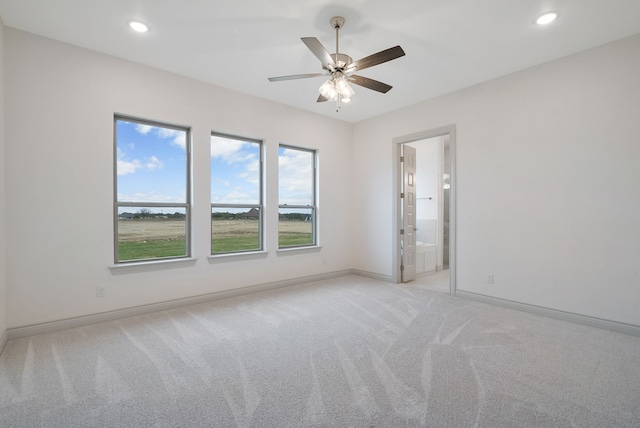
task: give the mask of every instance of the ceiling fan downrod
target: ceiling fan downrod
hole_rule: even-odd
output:
[[[340,16],[335,16],[330,19],[331,26],[335,29],[336,35],[336,41],[334,59],[335,64],[337,68],[331,71],[331,81],[335,92],[337,89],[337,94],[335,95],[336,103],[336,112],[338,112],[341,107],[341,101],[347,102],[350,101],[350,97],[355,92],[348,84],[342,70],[347,65],[352,62],[351,58],[346,55],[340,54],[339,47],[339,31],[344,25],[346,19]]]
[[[344,17],[336,16],[330,19],[330,23],[335,30],[336,32],[336,42],[335,59],[336,63],[338,62],[339,46],[339,31],[344,25],[345,21]]]

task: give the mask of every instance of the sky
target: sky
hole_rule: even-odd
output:
[[[186,192],[187,158],[186,153],[187,131],[116,120],[117,160],[117,186],[118,202],[143,202],[186,203]],[[210,145],[211,203],[242,204],[260,204],[260,145],[254,142],[212,135]],[[312,174],[313,170],[313,152],[279,147],[279,190],[280,204],[299,205],[313,204]],[[140,208],[121,207],[120,212],[135,212]],[[175,209],[153,210],[173,213]]]
[[[116,124],[117,140],[117,190],[119,202],[145,202],[186,203],[186,173],[187,169],[186,156],[186,132],[167,128],[161,128],[118,120]]]
[[[305,150],[296,150],[280,146],[279,149],[279,205],[313,205],[313,176],[314,172],[313,167],[313,153]]]
[[[260,204],[260,143],[245,141],[212,135],[211,140],[211,159],[210,163],[211,175],[211,203],[239,204]]]

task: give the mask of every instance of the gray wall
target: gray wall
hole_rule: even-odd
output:
[[[4,101],[4,25],[0,17],[0,348],[2,345],[2,339],[5,333],[6,327],[6,265],[5,226],[5,154],[5,144]]]
[[[640,299],[640,229],[636,223],[640,215],[640,123],[640,35],[536,67],[353,125],[334,120],[5,27],[3,48],[5,131],[0,141],[6,152],[2,179],[6,192],[0,199],[0,219],[7,232],[0,249],[10,248],[0,263],[6,263],[6,277],[0,278],[0,330],[260,284],[354,268],[391,278],[393,250],[393,138],[452,124],[457,125],[458,286],[461,290],[640,326],[637,304]],[[108,267],[112,262],[113,112],[185,124],[193,126],[195,266],[114,274]],[[207,260],[209,241],[209,134],[211,130],[265,139],[267,160],[267,255],[259,258],[238,258],[211,263]],[[277,145],[281,142],[320,150],[320,221],[322,250],[291,253],[277,253]],[[106,286],[107,298],[96,299],[95,286]],[[493,286],[485,283],[489,273],[496,275]]]
[[[9,328],[91,314],[273,282],[340,271],[351,267],[349,223],[343,220],[350,203],[351,125],[288,107],[17,30],[5,28],[6,119],[6,155],[7,205],[13,208],[6,213],[7,235],[7,324]],[[193,226],[195,266],[113,273],[107,266],[113,264],[113,112],[192,126],[194,209]],[[266,159],[266,255],[261,257],[230,257],[210,263],[210,139],[211,130],[265,140]],[[278,143],[318,149],[322,174],[319,183],[321,250],[277,253],[277,187]],[[106,287],[106,298],[96,298],[96,286]]]
[[[356,211],[369,213],[362,221],[354,224],[354,238],[362,245],[354,263],[355,268],[388,276],[392,275],[393,241],[393,138],[454,124],[457,128],[457,263],[458,289],[483,295],[636,325],[640,325],[640,225],[640,34],[619,41],[494,80],[356,124],[354,142],[353,187],[363,190],[354,196]],[[495,274],[495,285],[486,284],[488,274]]]

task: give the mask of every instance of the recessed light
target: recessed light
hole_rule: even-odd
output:
[[[557,19],[558,15],[558,13],[554,12],[547,12],[537,18],[535,22],[539,25],[546,25],[551,23],[552,22]]]
[[[134,31],[144,33],[144,32],[148,32],[149,30],[148,26],[144,23],[140,21],[136,20],[130,20],[128,24]]]

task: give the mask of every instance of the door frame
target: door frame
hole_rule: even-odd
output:
[[[394,253],[392,263],[393,274],[392,279],[394,283],[401,283],[401,237],[400,230],[403,226],[402,210],[402,205],[400,196],[402,183],[402,170],[400,160],[402,152],[402,145],[425,139],[449,135],[449,156],[450,182],[449,205],[449,257],[450,295],[455,296],[456,290],[456,245],[457,239],[456,214],[456,125],[448,125],[442,127],[394,138],[392,146],[393,150],[392,160],[393,164],[393,197],[392,206],[396,208],[393,211],[393,222],[392,237],[394,244]]]

